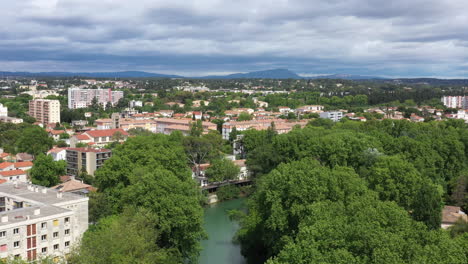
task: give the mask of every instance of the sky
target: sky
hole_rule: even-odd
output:
[[[2,0],[0,11],[0,71],[71,71],[90,72],[138,70],[152,72],[196,76],[242,72],[280,68],[286,68],[305,76],[325,74],[353,74],[392,77],[429,77],[468,78],[468,16],[466,0],[244,0],[37,0]]]

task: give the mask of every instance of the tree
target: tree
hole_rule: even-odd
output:
[[[432,229],[436,229],[440,228],[441,222],[441,213],[443,205],[441,194],[440,190],[433,184],[423,184],[418,191],[418,192],[412,206],[413,209],[412,216],[415,220],[424,222],[428,228]]]
[[[247,121],[252,120],[253,116],[246,112],[241,112],[238,117],[237,121]]]
[[[227,186],[222,186],[217,189],[216,194],[219,202],[220,201],[224,201],[234,199],[238,197],[239,197],[240,191],[240,189],[234,185],[225,185]]]
[[[125,137],[122,132],[118,131],[117,131],[111,136],[113,137],[111,137],[113,141],[117,141],[118,143],[122,142],[120,141],[125,139]]]
[[[221,182],[236,179],[240,171],[239,167],[234,164],[231,160],[225,159],[218,159],[211,162],[211,166],[207,169],[205,173],[208,178],[210,182]]]
[[[137,208],[128,208],[121,215],[108,217],[103,219],[95,226],[91,227],[89,231],[84,234],[78,254],[72,258],[72,263],[84,264],[89,263],[103,264],[114,263],[183,263],[183,258],[178,252],[168,249],[160,248],[157,242],[162,236],[154,226],[158,221],[158,216],[154,213],[147,209]]]
[[[409,210],[413,204],[417,193],[423,183],[422,177],[413,165],[398,156],[381,156],[373,166],[368,171],[366,178],[369,183],[369,187],[377,192],[381,200],[395,201],[401,206]],[[424,184],[428,184],[426,181]]]
[[[198,120],[194,122],[191,122],[190,127],[190,131],[189,135],[195,137],[199,137],[203,134],[203,130],[202,121],[200,120]]]
[[[25,129],[22,133],[17,142],[19,152],[25,152],[37,156],[42,153],[46,153],[53,145],[53,139],[48,136],[47,132],[43,129],[37,126],[33,126]]]
[[[60,182],[59,176],[66,174],[66,161],[54,161],[52,157],[48,155],[40,154],[36,159],[33,166],[29,172],[33,184],[49,187],[56,185]]]
[[[202,202],[202,196],[191,176],[182,142],[173,140],[169,135],[155,134],[150,136],[129,138],[124,144],[118,146],[113,150],[113,154],[95,174],[95,183],[99,192],[104,194],[110,211],[114,214],[119,214],[127,207],[142,207],[148,209],[157,216],[157,221],[153,221],[154,227],[159,234],[156,243],[159,248],[166,249],[187,260],[195,261],[199,250],[199,241],[205,237],[202,225],[203,210],[201,206]]]

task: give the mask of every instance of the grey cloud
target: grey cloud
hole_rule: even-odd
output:
[[[159,70],[192,71],[198,69],[209,71],[224,69],[235,71],[257,70],[261,67],[286,67],[302,72],[324,72],[355,71],[364,74],[378,70],[382,73],[432,74],[431,69],[447,69],[454,72],[461,72],[455,68],[464,63],[468,55],[468,36],[467,32],[468,16],[464,11],[465,0],[332,0],[328,1],[310,0],[242,0],[235,1],[207,0],[115,0],[111,1],[79,0],[24,0],[7,2],[4,16],[0,17],[0,58],[15,65],[24,65],[20,61],[29,61],[33,66],[35,59],[38,66],[56,61],[65,67],[97,67],[101,65],[104,70],[114,67],[116,61],[136,68],[152,68]]]

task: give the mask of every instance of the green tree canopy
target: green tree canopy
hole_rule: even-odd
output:
[[[66,171],[66,161],[54,161],[52,156],[40,154],[37,156],[33,166],[30,170],[29,173],[33,184],[49,187],[56,185],[60,182],[59,176],[65,175]]]

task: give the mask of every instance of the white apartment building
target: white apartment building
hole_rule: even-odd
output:
[[[72,246],[79,242],[83,233],[88,229],[88,197],[70,193],[63,193],[54,189],[23,183],[16,184],[12,183],[5,183],[0,185],[0,259],[11,257],[17,257],[29,261],[33,261],[44,255],[58,257],[69,253]]]
[[[35,99],[37,100],[29,100],[29,115],[35,118],[39,122],[43,124],[60,123],[60,102],[57,100]]]
[[[343,115],[343,113],[338,111],[331,111],[327,112],[324,112],[320,113],[320,118],[329,119],[333,120],[332,121],[336,122],[342,119]]]
[[[441,100],[444,105],[445,106],[449,108],[463,109],[467,109],[468,107],[468,97],[466,96],[445,96],[441,98]]]
[[[113,91],[110,89],[83,89],[76,87],[68,89],[68,108],[70,109],[85,108],[91,105],[94,98],[96,98],[98,103],[105,107],[110,102],[113,106],[124,96],[123,91]]]
[[[6,106],[2,106],[4,105],[0,103],[0,117],[7,117],[8,115],[8,108]]]

